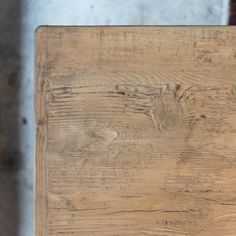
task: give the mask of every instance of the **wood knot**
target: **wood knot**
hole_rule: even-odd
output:
[[[160,93],[156,96],[154,97],[150,113],[154,124],[159,130],[165,130],[179,125],[182,121],[183,111],[182,113],[182,108],[181,104],[178,99],[178,95],[177,95],[179,91],[181,86],[179,85],[172,86],[166,85],[166,86],[160,89]]]

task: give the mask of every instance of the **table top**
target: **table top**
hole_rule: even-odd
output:
[[[105,236],[158,235],[233,236],[236,231],[236,45],[236,27],[125,27],[45,27],[39,28],[36,32],[36,93],[35,104],[37,125],[36,162],[36,236]]]

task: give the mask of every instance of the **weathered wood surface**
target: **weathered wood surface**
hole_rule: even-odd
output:
[[[37,157],[36,166],[36,230],[37,236],[129,236],[134,235],[181,236],[236,236],[236,34],[236,28],[220,27],[42,27],[36,33],[37,39],[36,74],[37,78],[36,93],[37,142],[36,153]]]

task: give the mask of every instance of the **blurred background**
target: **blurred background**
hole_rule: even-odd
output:
[[[0,116],[0,236],[34,236],[34,215],[33,211],[34,207],[34,135],[34,31],[38,25],[159,25],[220,25],[235,24],[236,1],[223,0],[119,0],[23,0],[0,0]]]

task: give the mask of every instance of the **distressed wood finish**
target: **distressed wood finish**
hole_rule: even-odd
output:
[[[236,236],[236,48],[236,28],[230,27],[42,27],[37,30],[37,43],[36,72],[37,76],[36,97],[37,136],[36,187],[36,236],[129,236],[133,235],[182,236]]]

